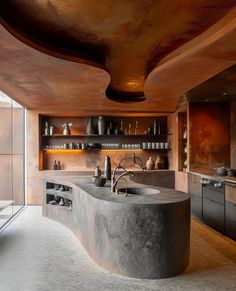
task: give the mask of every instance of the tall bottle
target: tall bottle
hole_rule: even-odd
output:
[[[139,135],[139,126],[138,121],[136,121],[135,126],[135,135]]]
[[[104,175],[109,182],[111,179],[111,165],[110,158],[109,156],[105,156],[104,161]]]
[[[45,126],[44,133],[46,135],[50,135],[50,127],[48,122],[45,122]]]
[[[157,133],[157,123],[155,118],[153,125],[153,134],[156,135]]]
[[[124,125],[123,121],[120,121],[120,132],[118,133],[123,134],[124,134],[124,128],[123,123]]]

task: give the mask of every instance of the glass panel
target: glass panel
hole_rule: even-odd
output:
[[[0,228],[25,204],[24,191],[24,108],[0,91]]]
[[[13,157],[13,211],[14,215],[24,204],[25,199],[24,198],[24,108],[14,101],[12,103],[12,139],[13,145],[12,143]]]
[[[10,154],[12,153],[11,148],[12,150],[12,139],[11,120],[11,99],[6,95],[0,91],[0,154]]]

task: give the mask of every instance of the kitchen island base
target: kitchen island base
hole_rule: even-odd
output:
[[[80,241],[94,262],[103,268],[118,274],[137,278],[156,279],[171,277],[182,273],[187,267],[189,260],[190,228],[190,195],[170,189],[157,187],[160,193],[152,195],[116,195],[110,192],[110,187],[105,187],[97,188],[86,178],[70,177],[56,178],[45,178],[45,191],[43,209],[43,215],[62,223],[73,231]],[[70,189],[69,193],[65,195],[71,202],[70,207],[50,204],[50,197],[52,197],[54,185],[62,185]],[[61,195],[57,192],[57,196]]]

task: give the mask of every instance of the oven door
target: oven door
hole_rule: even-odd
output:
[[[223,233],[224,233],[225,225],[224,201],[224,186],[222,183],[221,185],[216,182],[212,181],[209,185],[203,185],[203,220],[206,224],[219,231]],[[214,186],[217,185],[219,186]]]

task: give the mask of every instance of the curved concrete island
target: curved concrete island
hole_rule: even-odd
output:
[[[43,215],[64,224],[74,232],[94,262],[103,268],[115,273],[126,276],[151,279],[171,277],[179,274],[185,270],[188,264],[189,258],[190,232],[190,195],[170,189],[132,183],[132,188],[143,188],[137,191],[135,189],[128,196],[112,193],[109,185],[104,187],[96,187],[89,177],[69,177],[51,177],[45,179],[43,211]],[[55,197],[59,200],[63,197],[67,206],[53,205]],[[145,195],[141,195],[144,188],[149,188]]]

